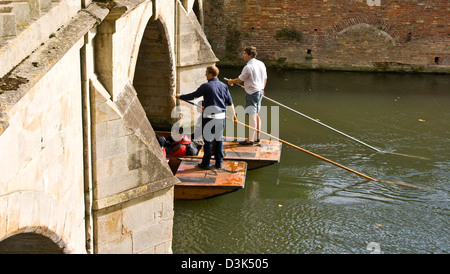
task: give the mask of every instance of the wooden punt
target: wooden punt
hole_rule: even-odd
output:
[[[260,143],[250,146],[240,145],[239,142],[245,140],[242,138],[224,137],[223,148],[224,146],[224,160],[241,161],[247,162],[247,170],[252,170],[268,166],[280,162],[282,143],[275,140],[269,140],[261,139]],[[170,132],[155,131],[156,135],[166,137],[170,136]],[[187,156],[192,158],[201,159],[203,156],[203,147],[199,152],[197,156]],[[172,158],[170,155],[168,158]]]
[[[212,170],[205,170],[196,166],[202,161],[200,159],[184,158],[172,159],[168,161],[174,175],[182,182],[174,186],[174,199],[197,200],[211,198],[230,193],[238,190],[244,188],[247,166],[246,162],[238,161],[223,161],[221,170],[214,169]]]
[[[275,140],[269,140],[261,139],[259,143],[251,146],[241,145],[238,143],[246,138],[233,138],[225,137],[223,144],[224,150],[224,159],[233,160],[244,161],[248,163],[247,170],[253,170],[259,168],[265,167],[280,162],[282,143]]]

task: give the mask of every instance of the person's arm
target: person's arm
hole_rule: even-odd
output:
[[[244,80],[248,78],[249,74],[249,70],[247,66],[245,66],[242,71],[238,78],[235,78],[228,81],[228,83],[231,87],[234,84],[240,84],[245,81]]]
[[[198,98],[204,95],[204,92],[203,85],[202,85],[195,91],[191,93],[182,95],[178,95],[174,96],[178,99],[187,100],[195,100],[193,99]]]
[[[235,112],[234,104],[231,104],[230,107],[232,114],[234,122],[237,122],[238,120],[238,119]]]
[[[264,88],[262,90],[262,94],[264,97],[264,93],[266,92],[264,92],[267,82],[267,77],[264,81]]]
[[[237,78],[233,79],[231,79],[228,81],[228,85],[233,86],[235,84],[239,84],[243,82],[241,79]]]
[[[234,121],[236,122],[238,120],[236,115],[234,106],[230,91],[229,90],[227,86],[225,86],[225,105],[230,106],[233,118]]]

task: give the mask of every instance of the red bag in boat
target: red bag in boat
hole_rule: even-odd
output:
[[[167,155],[172,156],[185,156],[186,154],[186,145],[180,144],[180,143],[173,146],[167,151]]]

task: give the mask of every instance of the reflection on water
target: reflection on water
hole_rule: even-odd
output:
[[[285,72],[269,71],[269,80],[266,95],[271,98],[384,151],[391,151],[430,158],[428,160],[376,152],[294,113],[280,108],[280,138],[377,179],[427,186],[434,189],[412,188],[368,180],[284,145],[280,164],[247,172],[246,188],[228,195],[202,201],[175,201],[173,253],[370,253],[366,246],[372,242],[378,243],[382,253],[449,253],[449,178],[450,108],[449,77],[443,75],[381,74],[334,72],[317,72],[295,71]],[[231,88],[235,105],[244,104],[243,90]],[[221,69],[221,77],[236,77],[240,71]],[[272,106],[270,102],[263,100],[263,105]]]

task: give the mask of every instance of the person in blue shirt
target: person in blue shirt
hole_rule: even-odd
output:
[[[203,84],[195,91],[191,93],[183,95],[177,95],[176,98],[184,100],[194,100],[192,99],[203,97],[202,133],[204,141],[204,154],[201,162],[198,166],[203,169],[210,169],[210,161],[213,153],[212,148],[212,143],[215,139],[216,142],[214,154],[215,160],[215,167],[219,169],[222,168],[223,156],[223,134],[225,123],[225,117],[226,107],[230,105],[234,121],[237,121],[237,119],[232,99],[227,85],[218,80],[219,70],[216,66],[210,66],[206,68],[205,76],[209,82]]]

